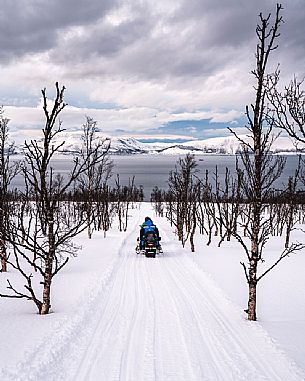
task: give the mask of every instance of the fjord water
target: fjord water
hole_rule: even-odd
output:
[[[131,155],[127,156],[112,156],[115,164],[114,173],[119,173],[121,184],[128,184],[128,179],[135,175],[135,184],[138,186],[142,185],[144,190],[145,201],[149,201],[152,189],[156,186],[162,189],[168,189],[168,179],[170,171],[174,170],[180,157],[182,158],[186,156],[172,155]],[[224,178],[226,166],[234,176],[236,164],[236,155],[195,155],[198,171],[197,176],[203,180],[207,169],[209,173],[210,181],[213,181],[216,165],[220,180]],[[281,176],[274,185],[281,190],[286,186],[289,176],[293,176],[298,164],[298,158],[296,155],[286,156],[286,166]],[[111,183],[114,183],[115,178],[113,177]]]
[[[143,186],[144,191],[145,201],[149,201],[152,189],[157,186],[161,189],[168,189],[168,179],[170,171],[174,170],[179,158],[186,157],[183,155],[145,155],[110,155],[114,163],[113,175],[110,181],[110,185],[114,186],[118,174],[119,176],[121,185],[127,185],[129,181],[135,176],[135,186]],[[208,170],[212,182],[217,165],[218,172],[220,179],[224,178],[226,167],[230,170],[233,176],[235,171],[236,155],[196,155],[195,157],[198,167],[197,177],[204,179],[206,170]],[[286,156],[286,166],[280,178],[276,183],[276,188],[283,188],[287,183],[288,177],[293,175],[297,166],[298,160],[296,155]],[[52,162],[55,171],[64,174],[68,174],[72,166],[73,161],[72,157],[62,156],[58,156]],[[23,182],[20,175],[14,181],[12,186],[17,187],[23,187]]]

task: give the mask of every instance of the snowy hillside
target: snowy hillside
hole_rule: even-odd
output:
[[[182,143],[144,143],[140,142],[134,138],[116,137],[106,137],[100,132],[99,140],[103,140],[106,138],[110,139],[110,154],[154,154],[159,153],[165,155],[174,155],[190,153],[195,154],[234,154],[240,150],[240,143],[234,136],[211,138],[203,140],[194,141],[194,140]],[[82,143],[82,133],[78,131],[69,132],[65,131],[59,135],[55,141],[58,144],[64,141],[65,143],[61,150],[63,152],[67,154],[76,152],[80,150]],[[290,138],[286,137],[279,137],[274,143],[272,147],[274,153],[295,153],[295,148]],[[22,147],[16,147],[16,153],[20,153],[22,151]],[[249,138],[242,136],[248,142]],[[298,148],[302,148],[301,144]]]
[[[175,145],[171,147],[166,148],[161,151],[164,154],[170,153],[171,154],[178,153],[182,153],[188,151],[195,154],[209,153],[226,154],[236,154],[240,149],[240,142],[233,136],[226,137],[211,138],[204,140],[193,141]],[[296,151],[295,147],[291,139],[287,137],[279,137],[272,146],[273,153],[287,153]],[[245,136],[241,136],[245,141],[250,143],[250,139]]]
[[[275,270],[259,287],[259,322],[248,322],[243,311],[246,304],[247,292],[244,276],[240,263],[242,256],[238,243],[230,241],[218,249],[216,240],[211,246],[207,247],[202,236],[196,236],[197,251],[192,255],[188,247],[183,250],[166,218],[155,217],[150,203],[142,203],[141,208],[129,211],[131,218],[127,232],[119,234],[116,223],[105,239],[102,232],[95,232],[90,241],[84,233],[74,241],[84,249],[54,279],[52,314],[39,317],[33,304],[24,300],[0,299],[0,381],[28,381],[32,380],[57,381],[95,381],[99,380],[150,381],[258,381],[301,381],[305,379],[305,320],[305,282],[302,269],[305,265],[304,253],[293,256]],[[146,215],[152,216],[162,235],[163,254],[155,259],[136,255],[134,250],[140,224]],[[5,290],[7,277],[18,283],[18,277],[11,271],[7,274],[0,274],[0,292]],[[269,247],[270,261],[276,253],[279,239],[272,237]]]
[[[145,153],[147,149],[144,144],[140,143],[136,139],[132,138],[125,138],[109,137],[101,133],[96,135],[100,142],[105,141],[105,145],[108,145],[110,142],[110,153],[117,154]],[[80,150],[82,145],[82,133],[77,131],[72,132],[64,132],[57,136],[55,141],[57,144],[64,141],[65,143],[62,150],[68,153],[76,152]]]

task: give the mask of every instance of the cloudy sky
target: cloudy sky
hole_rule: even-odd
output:
[[[41,89],[45,87],[51,99],[54,94],[54,82],[66,86],[65,99],[68,105],[60,117],[66,130],[80,129],[87,115],[93,117],[104,132],[112,136],[134,136],[138,138],[154,140],[163,139],[174,140],[200,139],[227,134],[226,126],[243,127],[245,106],[253,99],[253,79],[250,73],[256,63],[254,57],[256,42],[255,30],[259,13],[267,14],[275,11],[276,0],[110,0],[0,0],[0,63],[1,67],[0,104],[4,105],[5,115],[10,118],[10,133],[19,140],[31,137],[40,131],[43,121],[43,114],[41,106]],[[305,76],[305,0],[284,0],[282,16],[285,22],[281,27],[279,47],[273,54],[270,71],[280,62],[282,84],[287,83],[295,74],[300,78]]]

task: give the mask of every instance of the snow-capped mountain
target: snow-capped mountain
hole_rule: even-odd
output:
[[[186,142],[176,146],[178,148],[181,150],[191,150],[195,153],[206,153],[229,154],[235,154],[241,150],[241,144],[235,136],[232,135],[227,137],[221,137],[211,138],[204,140],[200,140],[196,141]],[[281,137],[281,136],[276,139],[272,145],[271,149],[273,153],[296,153],[296,148],[292,140],[288,137]],[[251,144],[251,140],[248,136],[239,136],[247,143]],[[171,148],[166,149],[164,153],[170,151],[174,152],[175,148],[171,146]],[[298,145],[298,149],[305,149],[305,144],[301,145]]]
[[[211,138],[203,140],[189,141],[182,143],[140,143],[133,139],[128,139],[130,145],[136,143],[135,147],[142,150],[143,153],[157,153],[165,155],[186,154],[186,153],[199,154],[225,154],[233,155],[237,153],[241,150],[241,144],[236,137],[232,135],[233,136]],[[296,153],[296,148],[293,141],[288,137],[278,137],[274,142],[272,146],[272,152],[276,154],[279,153],[292,154]],[[251,139],[246,136],[240,136],[245,141],[251,144]],[[298,144],[298,150],[305,149],[305,145]],[[117,142],[114,140],[112,144],[113,149],[115,149]]]
[[[97,137],[101,141],[105,141],[105,146],[110,145],[109,154],[157,154],[170,155],[191,153],[194,154],[236,154],[241,149],[241,144],[234,136],[211,138],[203,140],[191,141],[180,143],[146,143],[140,142],[134,138],[130,137],[109,137],[101,134]],[[82,144],[82,132],[78,131],[68,132],[66,131],[56,136],[55,144],[59,144],[64,143],[60,151],[61,153],[70,154],[80,151]],[[292,141],[289,137],[278,137],[272,146],[273,153],[295,153],[296,149]],[[22,147],[16,146],[15,153],[22,153]],[[250,143],[250,138],[243,136],[242,138]],[[298,145],[299,149],[304,149],[305,145]]]

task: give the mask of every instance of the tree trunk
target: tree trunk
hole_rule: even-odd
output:
[[[6,249],[4,244],[2,243],[4,242],[0,242],[0,249],[1,265],[1,272],[7,272],[7,268],[6,255]]]
[[[40,314],[43,315],[48,314],[51,306],[50,303],[50,298],[51,286],[53,274],[52,275],[53,269],[53,263],[55,256],[54,233],[54,224],[53,215],[51,211],[49,212],[48,229],[48,237],[49,251],[45,263],[44,282],[43,295],[43,299]]]
[[[196,219],[196,204],[193,208],[193,215],[192,228],[190,236],[190,238],[191,252],[195,252],[194,237],[196,229],[197,220]]]
[[[51,306],[50,303],[50,296],[52,277],[52,259],[49,258],[46,265],[44,276],[44,281],[43,296],[43,300],[40,313],[42,315],[48,314]]]
[[[285,246],[286,250],[289,247],[290,235],[292,229],[293,223],[293,218],[294,206],[291,204],[289,207],[289,213],[288,217],[286,233]]]
[[[92,232],[91,227],[89,222],[88,225],[88,238],[91,239],[92,239]]]
[[[92,219],[92,213],[91,204],[89,203],[87,209],[87,219],[88,229],[87,227],[88,238],[91,239],[92,237],[92,222],[91,217]],[[88,201],[90,202],[92,201]]]
[[[6,273],[7,269],[7,264],[6,259],[7,257],[6,248],[4,236],[5,228],[5,222],[4,224],[5,216],[4,210],[5,206],[3,200],[3,193],[1,190],[0,197],[0,236],[1,234],[0,243],[0,249],[1,267],[1,271]]]
[[[256,282],[254,283],[249,283],[249,287],[248,306],[248,320],[255,321],[256,321],[256,290],[257,284]]]
[[[92,210],[92,176],[90,168],[88,171],[88,183],[89,181],[88,188],[88,198],[87,203],[88,201],[87,210],[87,214],[88,232],[88,238],[91,239],[92,237],[93,232],[92,225],[92,213],[93,215]]]
[[[259,225],[260,217],[259,212],[259,208],[256,204],[255,209],[256,213],[254,213],[254,222],[252,232],[253,235],[251,243],[251,255],[249,271],[249,277],[248,282],[249,286],[248,305],[248,320],[256,321],[256,298],[257,276],[258,254]]]

